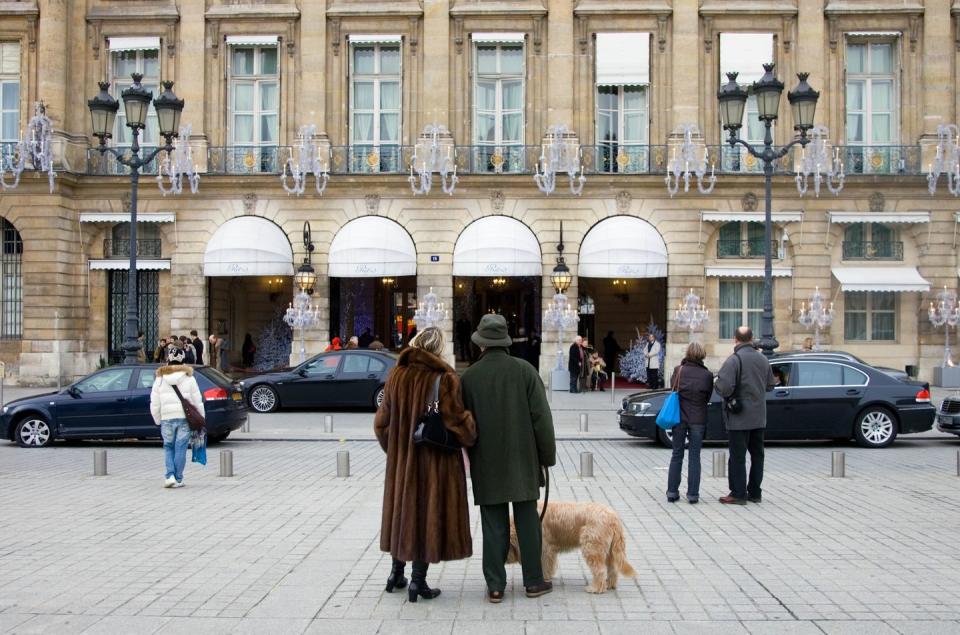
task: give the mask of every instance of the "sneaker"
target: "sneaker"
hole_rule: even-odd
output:
[[[172,487],[176,488],[180,488],[184,487],[184,483],[181,481],[175,481],[175,483]]]
[[[177,482],[175,478],[171,476],[165,479],[164,484],[164,488],[169,488],[173,487],[176,483]]]

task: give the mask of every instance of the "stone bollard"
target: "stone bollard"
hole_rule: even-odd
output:
[[[241,428],[241,432],[244,433],[249,433],[250,431],[250,423],[249,419],[245,420]]]
[[[712,477],[717,478],[722,478],[726,477],[726,468],[727,460],[725,451],[713,451],[712,456]]]
[[[581,413],[579,416],[579,432],[584,433],[588,432],[589,428],[589,420],[588,413]]]
[[[343,450],[337,452],[337,477],[346,478],[350,476],[350,458],[349,451]]]
[[[94,449],[94,476],[105,476],[108,474],[107,469],[107,451],[104,449]]]
[[[219,454],[219,477],[234,477],[233,462],[233,457],[232,450],[221,450]]]
[[[328,414],[324,415],[323,432],[328,433],[332,433],[334,430],[333,419],[333,415]]]
[[[845,477],[845,453],[842,451],[832,451],[831,473],[831,477],[841,478]]]
[[[580,474],[581,478],[593,477],[593,453],[586,451],[580,453]]]

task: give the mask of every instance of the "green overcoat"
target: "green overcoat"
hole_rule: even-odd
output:
[[[462,386],[465,408],[472,412],[476,423],[477,442],[469,451],[471,473],[475,505],[488,505],[519,501],[538,500],[541,480],[540,466],[553,466],[556,461],[555,437],[551,412],[547,402],[543,383],[536,369],[525,360],[510,357],[505,348],[491,348],[462,375]]]

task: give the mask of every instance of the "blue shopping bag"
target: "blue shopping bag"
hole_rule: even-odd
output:
[[[206,465],[207,461],[206,444],[207,437],[205,429],[202,428],[201,430],[193,432],[191,440],[192,450],[191,462]]]
[[[679,396],[678,392],[671,392],[665,400],[663,405],[660,410],[656,419],[656,424],[661,428],[666,429],[670,429],[680,423],[680,411]]]

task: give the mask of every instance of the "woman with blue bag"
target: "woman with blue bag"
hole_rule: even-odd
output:
[[[691,342],[688,347],[685,356],[680,365],[675,368],[670,382],[674,392],[669,396],[679,402],[679,413],[678,424],[673,427],[672,443],[673,449],[668,475],[668,482],[666,494],[668,502],[676,502],[679,498],[679,490],[683,460],[684,447],[689,439],[689,456],[686,498],[692,504],[699,502],[699,490],[701,471],[700,453],[705,432],[707,417],[707,406],[713,390],[713,373],[702,363],[707,355],[703,345],[697,342]]]

